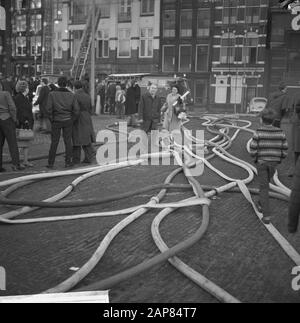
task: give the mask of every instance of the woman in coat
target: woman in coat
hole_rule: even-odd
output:
[[[167,100],[162,112],[165,112],[163,128],[169,131],[170,132],[180,129],[180,120],[178,117],[179,113],[182,109],[184,110],[183,102],[182,101],[180,97],[179,90],[177,86],[173,86],[172,88],[172,92],[167,96]]]
[[[16,86],[16,90],[17,94],[14,98],[14,100],[17,110],[17,125],[18,123],[17,129],[22,129],[33,130],[34,123],[34,119],[32,109],[32,105],[28,97],[29,89],[28,83],[25,81],[19,81]],[[24,161],[23,165],[26,167],[33,167],[34,165],[29,162],[29,149],[32,143],[33,139],[31,140],[26,140],[18,139],[18,148],[23,149],[24,157]]]
[[[14,171],[19,170],[23,170],[25,167],[22,165],[20,165],[19,152],[17,144],[16,131],[16,127],[15,125],[17,121],[16,114],[16,107],[12,98],[11,94],[3,89],[2,83],[0,81],[0,174],[6,171],[2,164],[3,160],[3,147],[6,139],[7,142],[12,161],[12,170]]]
[[[81,163],[81,149],[84,149],[85,157],[82,163],[90,164],[92,163],[92,159],[94,155],[93,145],[91,144],[95,142],[95,134],[94,130],[91,116],[92,112],[92,104],[90,96],[84,91],[82,82],[76,81],[74,85],[75,93],[75,97],[79,105],[80,109],[80,114],[78,118],[73,125],[73,162],[75,165]]]

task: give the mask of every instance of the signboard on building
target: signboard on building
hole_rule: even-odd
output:
[[[6,30],[6,12],[4,7],[0,6],[0,30]]]

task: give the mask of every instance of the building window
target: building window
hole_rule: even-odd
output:
[[[109,56],[109,31],[107,30],[100,30],[99,32],[98,30],[98,34],[97,45],[98,43],[97,50],[97,57],[100,58],[108,58]]]
[[[131,20],[132,2],[131,0],[121,0],[119,4],[119,22],[130,22]]]
[[[198,10],[197,29],[197,36],[200,37],[206,37],[210,35],[210,23],[211,19],[210,14],[210,10],[208,9],[200,9]]]
[[[175,37],[176,31],[176,11],[174,10],[165,10],[163,16],[163,37],[168,38]]]
[[[181,12],[180,25],[180,36],[183,37],[192,37],[192,20],[193,14],[192,10],[184,10]]]
[[[195,104],[200,105],[207,105],[208,99],[208,85],[206,80],[196,80],[195,83]]]
[[[60,32],[55,32],[54,35],[54,42],[53,51],[53,55],[55,59],[62,59],[63,55],[62,42],[62,33]]]
[[[16,38],[16,56],[26,56],[27,54],[27,50],[26,37],[21,36]]]
[[[30,3],[30,8],[33,9],[41,8],[42,4],[41,5],[41,0],[31,0]]]
[[[86,22],[89,10],[89,7],[90,3],[83,2],[82,0],[73,0],[71,3],[71,9],[72,23],[75,24],[85,24]]]
[[[31,56],[40,56],[42,53],[42,47],[41,36],[32,36],[31,39]]]
[[[16,26],[15,30],[18,32],[21,32],[26,31],[27,24],[26,21],[26,15],[18,15],[20,16],[16,16]]]
[[[83,31],[81,30],[74,30],[73,32],[73,36],[72,53],[72,57],[75,57],[78,51],[79,51],[81,39],[83,34]]]
[[[208,71],[208,46],[206,45],[199,45],[197,46],[196,61],[196,71],[199,72],[204,71]]]
[[[131,46],[130,35],[130,29],[120,29],[119,32],[119,38],[118,53],[118,57],[121,58],[130,58],[131,56],[131,49],[130,44]]]
[[[241,76],[232,76],[231,79],[231,92],[230,103],[233,104],[241,104],[242,100],[243,86],[243,77]]]
[[[103,4],[105,5],[101,5],[101,18],[110,18],[110,4]]]
[[[56,21],[60,21],[62,20],[63,10],[63,0],[55,0],[54,3],[54,18]]]
[[[171,46],[167,45],[165,46],[163,46],[163,71],[166,72],[175,72],[175,46]]]
[[[19,10],[26,9],[26,1],[24,0],[15,0],[15,6],[16,10],[21,11]]]
[[[244,40],[243,55],[242,53],[243,59],[243,63],[246,64],[253,64],[257,63],[258,47],[258,35],[255,33],[248,33],[245,39]]]
[[[235,35],[232,33],[224,33],[221,40],[220,63],[221,62],[222,64],[233,63],[235,59]]]
[[[30,22],[30,31],[34,32],[35,33],[39,33],[42,29],[42,15],[40,14],[33,14],[35,15],[31,15]]]
[[[248,24],[255,23],[259,23],[260,17],[260,7],[256,6],[258,7],[247,7],[246,10],[246,23],[250,23]]]
[[[150,15],[154,14],[155,0],[142,0],[141,3],[141,15]]]
[[[153,57],[153,29],[151,28],[143,28],[141,29],[140,48],[140,57],[149,57],[149,58]]]
[[[182,72],[190,72],[191,70],[191,66],[192,50],[192,46],[190,45],[181,45],[179,49],[179,70]]]
[[[236,24],[237,20],[237,8],[224,8],[223,13],[223,24]]]

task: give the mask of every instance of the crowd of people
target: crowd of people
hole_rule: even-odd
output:
[[[138,108],[141,97],[141,89],[139,85],[136,80],[131,80],[123,81],[119,83],[112,81],[106,80],[99,82],[96,88],[96,92],[98,97],[97,106],[96,110],[99,110],[101,114],[117,115],[120,119],[124,119],[125,116],[130,117],[138,113]]]
[[[6,139],[12,160],[12,170],[15,171],[35,166],[29,160],[29,149],[34,139],[34,131],[39,131],[51,134],[51,144],[49,152],[48,163],[47,167],[50,169],[54,168],[57,150],[61,135],[62,134],[65,146],[65,167],[68,168],[80,164],[92,164],[94,155],[93,144],[95,141],[95,134],[91,116],[93,111],[91,99],[86,88],[86,81],[80,81],[70,82],[67,78],[62,76],[58,80],[57,84],[49,84],[47,78],[33,84],[24,79],[18,79],[15,85],[12,80],[8,78],[0,81],[0,173],[7,171],[3,166],[3,147]],[[24,155],[23,163],[20,162],[20,153],[22,150]],[[34,107],[38,106],[38,118],[34,114]],[[85,158],[81,161],[81,149],[85,154]],[[35,122],[39,125],[34,126]]]

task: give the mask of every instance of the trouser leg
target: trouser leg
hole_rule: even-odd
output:
[[[66,122],[63,128],[63,135],[66,153],[65,162],[67,164],[71,164],[72,162],[73,147],[72,142],[72,135],[73,123],[71,119],[70,121]]]
[[[262,208],[262,212],[264,217],[270,217],[270,213],[269,194],[269,180],[268,167],[265,165],[259,165],[258,168],[258,173],[260,192],[259,196],[260,198],[260,203]]]
[[[0,126],[0,169],[4,168],[3,167],[3,148],[5,141],[5,137],[3,132],[2,131],[1,124]]]
[[[300,207],[300,201],[297,201],[294,196],[294,193],[292,193],[291,200],[289,207],[288,227],[289,232],[293,233],[297,231],[299,223]]]
[[[73,146],[73,163],[77,165],[78,164],[80,164],[81,160],[81,146]]]
[[[12,119],[7,119],[9,120],[2,121],[2,130],[7,141],[13,165],[18,166],[20,165],[20,160],[18,147],[17,143],[16,132],[16,128],[14,123]]]
[[[48,164],[51,166],[53,166],[55,162],[57,149],[59,142],[61,134],[61,129],[62,129],[61,125],[57,123],[53,123],[52,126],[51,140],[51,144],[49,153]]]
[[[88,163],[91,163],[92,161],[94,152],[93,149],[92,145],[90,144],[91,145],[84,146],[82,147],[84,151],[85,155],[84,161]]]
[[[295,163],[296,165],[300,156],[300,152],[295,152]]]

